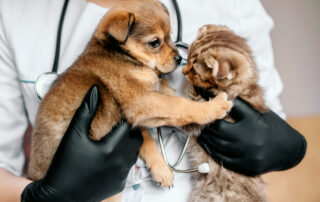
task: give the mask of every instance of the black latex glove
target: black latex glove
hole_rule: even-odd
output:
[[[72,120],[59,146],[46,175],[42,180],[34,182],[28,185],[23,192],[21,197],[23,202],[36,202],[40,201],[53,202],[69,202],[74,201],[78,202],[87,201],[93,202],[98,201],[118,193],[123,190],[129,170],[137,160],[139,149],[142,143],[142,137],[140,131],[131,131],[131,126],[127,123],[123,123],[113,128],[111,132],[104,138],[100,141],[96,142],[92,140],[88,137],[88,132],[97,108],[99,97],[97,87],[93,87],[87,94],[82,104],[77,111]]]
[[[253,176],[265,173],[271,171],[285,170],[295,166],[302,160],[305,154],[307,145],[304,137],[297,131],[291,127],[282,119],[272,111],[261,114],[255,110],[242,100],[236,99],[233,107],[230,113],[231,117],[237,121],[235,123],[231,123],[224,120],[217,121],[205,127],[198,139],[199,144],[217,161],[221,163],[225,167],[229,169],[249,176]]]

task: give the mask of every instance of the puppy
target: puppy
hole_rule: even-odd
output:
[[[157,127],[166,125],[181,126],[191,123],[205,124],[219,118],[223,118],[232,106],[232,102],[227,100],[226,94],[222,94],[207,102],[196,102],[175,96],[171,96],[158,92],[159,84],[158,74],[168,73],[174,70],[179,62],[180,58],[170,38],[171,31],[168,12],[162,4],[155,0],[132,0],[123,2],[118,6],[113,8],[103,17],[84,52],[69,69],[58,78],[51,89],[41,102],[37,116],[32,138],[31,158],[29,166],[29,177],[33,180],[40,180],[45,174],[56,150],[76,110],[80,105],[87,91],[94,85],[98,86],[101,97],[101,101],[90,128],[90,137],[97,141],[106,135],[123,117],[135,127]],[[173,182],[172,171],[168,168],[158,150],[155,143],[146,130],[142,131],[144,142],[140,151],[140,155],[146,162],[152,173],[154,180],[165,186],[172,186]],[[107,201],[119,201],[119,196],[114,196]]]
[[[188,96],[194,100],[202,100],[207,99],[223,92],[228,94],[229,99],[234,99],[238,96],[247,102],[254,108],[260,112],[264,112],[268,110],[263,100],[263,93],[261,88],[257,84],[258,79],[256,66],[252,57],[251,52],[245,40],[237,35],[225,26],[206,25],[200,28],[198,34],[197,38],[190,47],[188,55],[188,64],[183,68],[183,72],[191,85],[188,92]],[[193,202],[225,201],[232,202],[256,202],[267,201],[264,189],[264,185],[260,177],[247,177],[225,169],[213,160],[197,143],[193,137],[188,150],[192,166],[197,166],[205,162],[209,162],[210,170],[208,174],[195,173],[193,174],[194,186],[189,202]],[[198,136],[203,126],[195,126],[193,123],[192,127],[183,127],[187,133]]]

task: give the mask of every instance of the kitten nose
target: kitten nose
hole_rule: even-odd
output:
[[[182,60],[182,57],[180,55],[176,55],[174,58],[176,65],[180,65]]]

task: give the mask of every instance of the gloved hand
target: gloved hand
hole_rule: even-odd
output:
[[[235,123],[231,123],[224,120],[217,121],[205,127],[198,139],[199,144],[217,161],[221,163],[225,167],[231,170],[250,176],[254,176],[271,171],[285,170],[295,166],[302,160],[305,154],[307,145],[304,137],[297,131],[291,127],[282,119],[272,111],[264,113],[259,113],[242,100],[236,99],[233,107],[230,113],[231,117],[237,121]]]
[[[83,102],[75,114],[59,146],[46,175],[42,180],[30,183],[24,190],[21,197],[23,202],[36,202],[40,201],[53,202],[89,201],[91,202],[98,201],[118,193],[124,188],[127,176],[130,169],[137,160],[139,149],[142,143],[142,137],[139,131],[131,131],[131,126],[127,123],[123,123],[113,128],[111,132],[104,138],[100,141],[96,142],[92,140],[88,137],[88,132],[97,108],[99,97],[97,87],[93,87],[87,94]]]

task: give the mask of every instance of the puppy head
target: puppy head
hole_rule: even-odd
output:
[[[123,52],[129,55],[145,65],[149,67],[159,74],[164,73],[168,73],[174,70],[177,66],[176,60],[178,53],[170,37],[171,31],[168,11],[161,3],[156,0],[128,0],[120,4],[116,7],[110,10],[103,18],[98,26],[94,36],[106,49],[111,47],[115,50]]]
[[[232,98],[241,94],[241,90],[238,92],[230,92],[230,87],[233,85],[237,85],[242,88],[254,83],[257,81],[257,76],[256,69],[254,65],[250,50],[244,39],[238,36],[226,27],[224,26],[219,26],[207,25],[199,29],[198,37],[191,46],[189,52],[187,65],[183,68],[183,72],[189,81],[194,86],[199,87],[215,94],[222,92],[222,91],[227,92]]]

